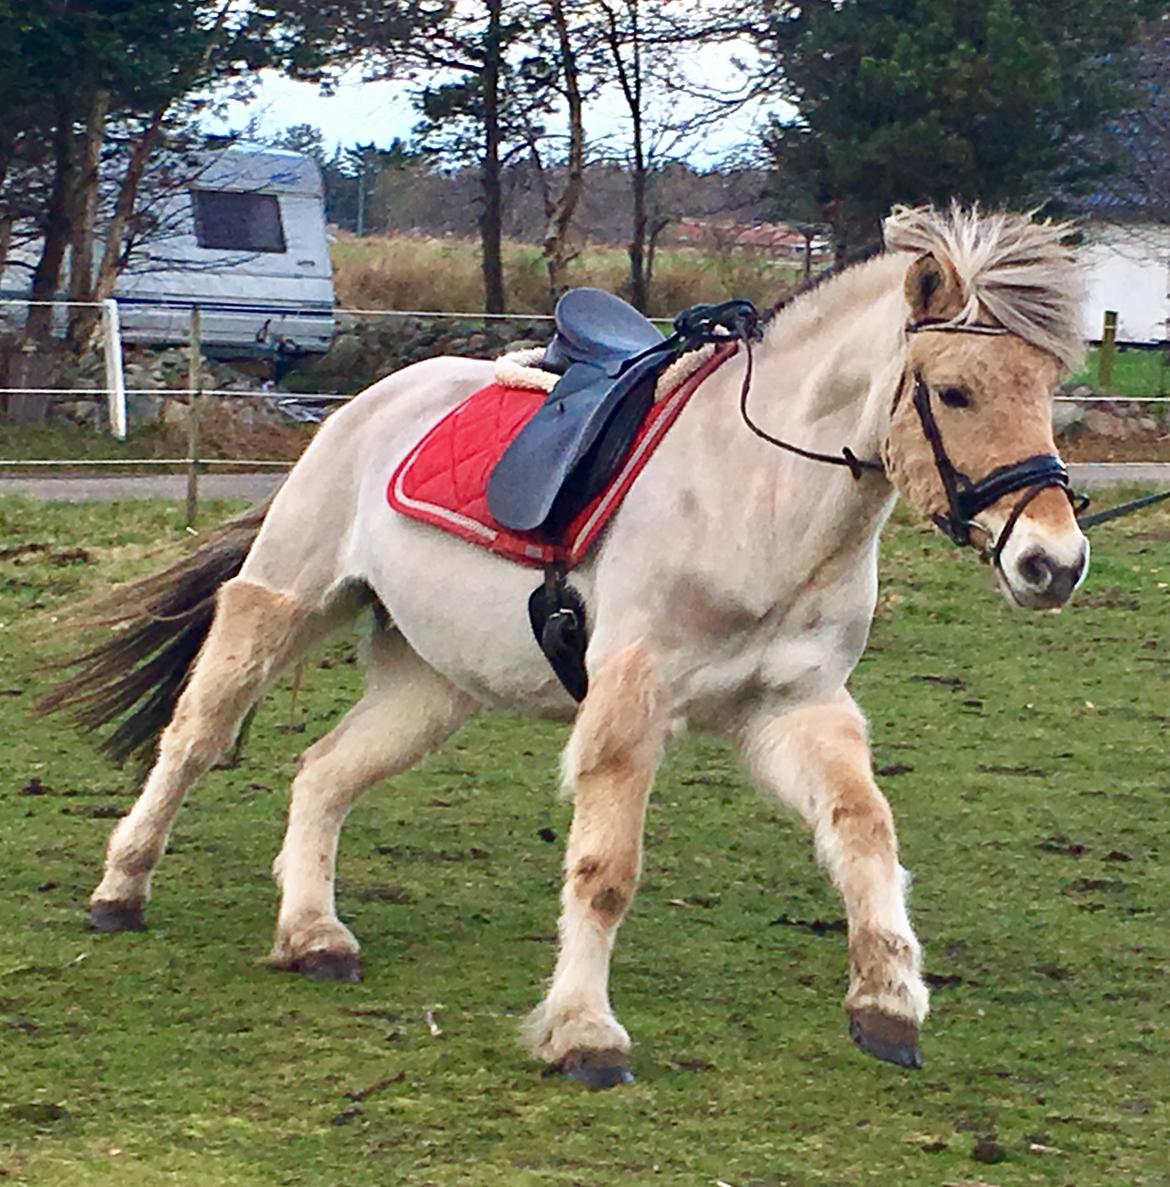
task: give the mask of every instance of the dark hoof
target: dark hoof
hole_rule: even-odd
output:
[[[335,953],[324,950],[311,952],[295,960],[291,966],[292,970],[314,980],[352,983],[358,983],[363,979],[359,956],[353,953]]]
[[[564,1074],[584,1084],[592,1090],[601,1090],[634,1083],[634,1077],[628,1066],[626,1053],[618,1050],[571,1052],[560,1061],[559,1068]]]
[[[859,1048],[879,1059],[902,1067],[915,1069],[923,1067],[923,1060],[918,1045],[918,1027],[909,1021],[892,1017],[874,1010],[860,1010],[850,1016],[850,1037]]]
[[[86,920],[91,929],[105,933],[115,933],[127,931],[142,931],[146,929],[142,904],[131,903],[99,902],[91,903]]]

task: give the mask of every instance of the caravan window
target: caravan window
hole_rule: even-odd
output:
[[[266,194],[215,191],[192,189],[191,194],[197,243],[200,247],[240,251],[283,253],[286,247],[278,197]]]

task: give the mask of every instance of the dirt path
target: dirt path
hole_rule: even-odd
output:
[[[52,476],[4,471],[0,462],[0,495],[24,495],[45,500],[75,502],[81,501],[162,498],[180,500],[186,498],[186,478],[183,474]],[[276,489],[286,476],[281,470],[255,473],[201,475],[199,479],[200,499],[237,498],[253,501],[261,499]]]
[[[49,476],[5,471],[0,462],[0,495],[22,495],[53,501],[117,500],[154,497],[172,499],[185,499],[186,479],[182,474],[156,475],[119,475]],[[1095,488],[1126,482],[1170,486],[1170,463],[1073,463],[1070,468],[1075,486],[1083,488]],[[235,498],[258,501],[278,487],[285,475],[279,472],[201,475],[199,483],[200,498]]]

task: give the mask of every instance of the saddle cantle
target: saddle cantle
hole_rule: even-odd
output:
[[[556,304],[556,333],[543,359],[543,367],[562,375],[546,400],[497,463],[487,487],[488,504],[494,518],[511,530],[528,531],[544,528],[554,537],[589,502],[620,464],[652,404],[655,379],[685,347],[674,338],[668,339],[646,318],[618,297],[598,289],[580,288],[568,291]]]
[[[663,343],[664,336],[651,321],[623,300],[603,290],[582,287],[568,291],[558,301],[555,312],[556,336],[546,351],[543,362],[544,368],[563,374],[570,365],[583,363],[616,374],[620,364],[630,357]]]

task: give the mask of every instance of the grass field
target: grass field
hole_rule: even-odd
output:
[[[1106,390],[1129,396],[1170,396],[1170,354],[1166,350],[1124,349],[1116,352],[1112,379]],[[1070,385],[1086,383],[1092,386],[1099,386],[1099,352],[1095,347],[1089,353],[1085,368],[1069,380]]]
[[[390,235],[359,238],[341,233],[331,247],[338,303],[345,307],[463,312],[483,309],[483,284],[478,241]],[[663,247],[656,251],[649,314],[668,318],[695,302],[713,302],[736,296],[749,297],[763,308],[773,304],[799,281],[799,267],[758,250],[700,250],[689,247]],[[502,253],[508,310],[522,313],[551,312],[546,268],[538,245],[507,240]],[[568,266],[568,285],[596,286],[620,294],[626,285],[629,263],[624,247],[593,245],[584,247]]]
[[[1170,514],[1153,512],[1099,530],[1090,580],[1071,610],[1033,617],[1007,609],[975,561],[900,518],[885,541],[880,617],[853,687],[870,716],[880,777],[894,805],[935,1000],[918,1075],[873,1062],[850,1047],[840,1006],[846,967],[840,908],[801,830],[751,791],[725,747],[701,736],[682,740],[666,760],[649,814],[644,886],[617,944],[614,1005],[634,1037],[637,1085],[602,1095],[539,1073],[514,1039],[552,964],[560,854],[569,812],[553,795],[561,730],[493,715],[474,722],[425,767],[371,794],[353,813],[341,846],[340,911],[365,944],[366,981],[357,986],[318,985],[263,968],[275,897],[266,869],[279,844],[285,792],[298,750],[329,727],[360,684],[349,639],[338,640],[309,668],[296,723],[284,687],[267,700],[240,767],[213,772],[184,809],[156,881],[148,933],[109,937],[86,933],[80,924],[108,828],[132,797],[133,775],[110,767],[67,725],[28,719],[29,704],[48,681],[44,657],[74,644],[53,614],[84,592],[157,563],[150,550],[182,542],[181,512],[164,504],[50,506],[0,499],[0,828],[5,929],[0,937],[0,1180],[43,1187],[193,1185],[624,1187],[645,1184],[747,1187],[1170,1185],[1170,845],[1169,707]]]

